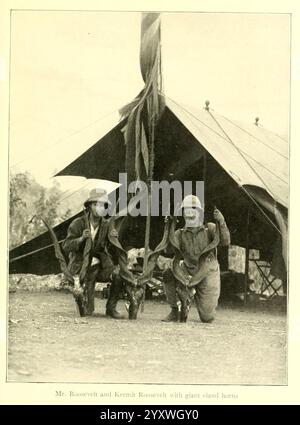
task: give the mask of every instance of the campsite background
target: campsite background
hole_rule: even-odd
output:
[[[284,359],[285,353],[283,349],[285,345],[285,338],[284,329],[285,325],[284,320],[279,319],[278,324],[274,321],[269,322],[264,320],[264,317],[258,317],[254,324],[254,321],[248,322],[249,316],[243,315],[239,317],[239,315],[235,316],[235,321],[236,327],[232,328],[232,317],[227,316],[223,314],[223,317],[221,314],[221,319],[224,324],[224,329],[219,335],[220,341],[227,337],[230,341],[234,340],[236,342],[230,347],[235,347],[239,346],[239,337],[243,338],[246,329],[246,334],[252,334],[253,338],[251,345],[253,347],[257,346],[258,339],[260,339],[260,342],[264,347],[265,350],[271,346],[275,349],[272,353],[271,357],[277,361],[280,366],[273,369],[274,364],[271,365],[272,370],[275,374],[274,377],[269,368],[265,369],[263,364],[262,367],[264,370],[265,374],[261,373],[259,374],[262,382],[266,382],[270,379],[274,379],[273,383],[277,380],[281,383],[285,380]],[[233,99],[236,100],[236,97],[241,97],[240,102],[238,104],[240,112],[236,114],[234,114],[234,118],[239,118],[244,117],[247,122],[253,122],[255,116],[260,116],[261,119],[261,114],[257,114],[256,110],[254,116],[249,119],[249,116],[246,117],[245,111],[252,112],[252,109],[248,107],[253,99],[249,92],[254,93],[256,97],[259,94],[256,90],[256,84],[251,80],[253,85],[251,90],[247,93],[243,92],[240,88],[245,85],[240,80],[240,85],[235,78],[234,71],[230,75],[231,80],[224,78],[223,80],[224,75],[228,77],[228,69],[226,65],[231,63],[230,58],[233,59],[233,63],[237,59],[233,54],[232,56],[229,48],[228,50],[228,45],[217,44],[221,49],[222,53],[219,58],[223,59],[218,63],[216,63],[216,57],[211,55],[211,51],[214,51],[213,47],[215,43],[223,40],[222,33],[218,33],[214,40],[211,46],[210,52],[210,56],[206,58],[206,64],[209,62],[208,59],[215,62],[212,64],[216,67],[211,69],[212,62],[210,62],[210,66],[206,69],[209,70],[209,78],[213,75],[211,70],[215,68],[215,86],[218,86],[217,81],[221,82],[222,90],[218,91],[220,95],[223,90],[228,90],[226,94],[234,94]],[[11,363],[13,373],[17,372],[16,379],[22,379],[26,380],[36,379],[36,374],[40,372],[36,368],[34,363],[30,364],[30,368],[35,370],[31,371],[26,370],[26,368],[20,369],[22,354],[19,356],[16,349],[20,345],[20,341],[18,341],[18,335],[20,335],[20,329],[24,329],[24,324],[27,332],[34,332],[31,336],[40,340],[43,338],[40,331],[34,329],[40,329],[41,326],[45,326],[45,322],[41,323],[41,322],[33,324],[33,328],[31,329],[24,323],[21,321],[27,322],[30,318],[25,314],[29,314],[24,307],[24,299],[18,299],[17,293],[16,296],[12,298],[13,302],[11,304],[11,311],[14,317],[11,328],[12,328],[12,345],[11,345],[13,352],[8,354],[12,354],[12,358],[15,363]],[[219,104],[212,99],[211,95],[203,97],[202,100],[200,95],[198,100],[198,91],[195,89],[196,85],[189,91],[184,89],[184,83],[181,78],[180,83],[178,83],[179,80],[175,78],[169,78],[169,82],[173,81],[173,90],[177,90],[175,86],[181,87],[181,92],[176,95],[177,100],[181,96],[182,103],[186,102],[190,103],[191,98],[196,106],[203,105],[205,100],[209,98],[211,102],[213,108],[221,112],[226,112],[217,108],[223,103],[221,101]],[[178,59],[176,59],[175,65],[171,67],[171,70],[175,69],[180,71],[182,77],[186,75],[186,71],[188,71],[188,77],[195,77],[196,84],[200,81],[202,81],[202,91],[206,90],[207,81],[206,81],[200,77],[201,73],[199,69],[194,73],[192,66],[191,66],[195,58],[195,52],[200,53],[201,49],[197,50],[198,44],[195,47],[195,44],[191,50],[193,52],[190,58],[190,62],[187,57],[185,63],[180,69],[180,64],[178,64]],[[66,299],[66,303],[60,305],[63,309],[68,308],[68,314],[64,313],[64,315],[57,318],[53,317],[54,323],[49,321],[49,323],[51,331],[47,333],[47,341],[43,341],[43,347],[46,347],[48,343],[51,344],[56,342],[54,341],[49,341],[49,336],[51,340],[51,333],[56,336],[58,327],[60,327],[60,322],[65,322],[62,323],[63,329],[66,328],[66,322],[69,322],[68,315],[72,316],[74,314],[72,313]],[[245,78],[245,72],[249,72],[253,76],[257,70],[259,75],[267,69],[271,72],[271,68],[265,67],[266,63],[262,60],[262,67],[254,62],[252,68],[249,64],[248,59],[246,62],[242,60],[240,64],[237,68],[239,72],[237,73],[241,79]],[[55,157],[55,161],[59,162],[62,160],[66,160],[69,162],[76,153],[72,149],[69,144],[65,149],[61,148],[63,142],[56,144],[53,150],[49,148],[52,152]],[[234,21],[229,21],[229,26],[232,31],[232,38],[234,41],[238,40],[241,34],[240,33],[245,26],[246,25],[241,24],[240,26],[234,25]],[[246,348],[244,345],[242,352],[241,352],[243,360],[247,360],[245,355],[247,352],[250,356],[248,360],[250,360],[243,365],[245,366],[251,364],[252,367],[258,363],[259,358],[255,359],[255,356],[252,355],[254,351],[248,352],[248,345]],[[223,377],[225,383],[227,378],[230,382],[234,381],[233,368],[232,370],[233,365],[230,363],[226,365],[228,374],[226,378],[224,373]],[[132,375],[132,370],[141,371],[141,365],[128,363],[126,370],[131,377]],[[225,98],[227,100],[222,104],[228,106],[226,115],[232,116],[227,112],[230,111],[230,105],[233,98],[225,97],[223,91],[223,102]],[[51,154],[48,150],[46,154],[43,150],[38,153],[39,158],[44,156],[48,158],[47,159],[48,164],[51,164]],[[195,332],[195,337],[197,332],[196,324],[194,324],[192,319],[192,321],[189,325],[189,329],[191,333]],[[254,106],[253,111],[257,109],[258,104],[266,106],[266,98],[258,102],[254,102]],[[261,52],[256,56],[256,60],[257,59],[264,55],[261,49],[256,41],[255,45],[257,52]],[[41,305],[45,307],[45,313],[49,306],[46,299],[43,299],[41,304],[39,299],[37,305],[39,306]],[[251,45],[250,39],[246,38],[246,42],[241,48],[244,52],[244,59],[245,57],[245,46],[248,50],[249,44]],[[253,28],[257,29],[256,25],[253,25],[252,34],[250,30],[250,32],[254,39],[259,38],[259,31],[258,33],[253,30]],[[96,352],[93,352],[92,355],[96,363],[100,358],[100,364],[103,361]],[[31,157],[26,161],[30,161],[34,162],[34,166],[30,168],[33,173],[34,168],[38,166],[36,161]],[[77,327],[88,323],[84,322],[75,322],[74,332],[76,333],[76,329]],[[174,44],[174,52],[176,51],[177,58],[182,56],[177,54],[179,51],[178,46],[178,42]],[[269,49],[275,45],[270,42],[276,40],[276,36],[275,38],[271,36],[269,39]],[[236,382],[240,382],[241,377],[237,368],[235,371],[237,380]],[[21,162],[17,163],[14,167],[19,170],[24,166],[23,161],[21,166]],[[201,66],[205,69],[205,57],[201,55]],[[143,327],[144,324],[142,320],[138,325],[138,327],[134,329],[134,332]],[[269,329],[269,334],[268,334],[271,339],[265,340],[265,333],[266,329]],[[126,347],[126,342],[122,349],[125,353],[130,352],[130,348]],[[55,166],[52,166],[52,173],[56,169],[62,167],[55,162]],[[274,66],[272,70],[276,70],[275,73],[278,78],[278,76],[282,77],[284,75],[277,74],[278,66]],[[149,343],[152,341],[152,327],[153,323],[149,323],[151,329]],[[48,73],[45,80],[47,83],[51,81],[51,77]],[[38,320],[42,319],[42,315],[42,311],[38,311]],[[278,103],[282,102],[281,92],[279,91]],[[113,362],[114,360],[111,354],[111,350],[108,350],[110,360]],[[83,134],[82,133],[82,140],[83,144],[87,142]],[[186,376],[181,376],[182,382],[185,382],[187,378]],[[170,91],[168,92],[165,87],[166,92],[171,98],[173,95]],[[153,363],[152,366],[150,365],[149,373],[153,372]],[[188,86],[191,86],[191,81],[194,81],[194,78],[190,78]],[[38,179],[42,178],[43,173],[38,172],[39,176]],[[276,116],[278,121],[280,120],[278,114],[274,113],[274,116]],[[247,380],[251,380],[251,377],[249,377],[249,368],[248,370]],[[235,83],[237,90],[231,90]],[[85,92],[84,101],[89,97]],[[55,105],[57,108],[58,104],[57,99],[60,97],[58,96],[56,100]],[[30,346],[26,346],[24,350],[30,350]],[[269,127],[266,125],[267,121],[262,121],[264,126]],[[32,316],[36,317],[35,315],[37,312],[32,311]],[[211,329],[215,337],[217,336],[212,327]],[[194,370],[190,370],[191,377],[194,373]],[[84,86],[84,85],[80,79],[80,87]],[[268,25],[264,25],[264,30],[269,27]],[[26,316],[18,316],[19,312]],[[197,357],[197,349],[193,352]],[[70,109],[71,111],[74,106],[74,101]],[[159,371],[159,366],[156,362],[157,368],[158,373]],[[212,87],[209,93],[214,93]],[[31,304],[34,309],[34,304],[31,299]],[[181,49],[187,51],[186,46]],[[214,358],[214,361],[218,362],[218,358]],[[268,86],[265,78],[264,84]],[[75,70],[76,68],[76,59],[73,64],[75,64]],[[65,338],[61,343],[66,343]],[[48,374],[49,379],[53,379],[53,374],[50,378]],[[246,100],[250,99],[249,105]],[[72,371],[72,375],[74,376],[75,371]],[[282,71],[280,64],[278,68]],[[72,317],[69,323],[73,322]],[[136,94],[137,90],[134,90],[134,94]],[[51,308],[55,305],[51,303]],[[85,85],[84,91],[87,92]],[[48,180],[49,173],[47,173],[47,178]],[[215,28],[221,28],[216,25]],[[269,128],[275,129],[275,126]],[[67,327],[71,329],[72,325]],[[228,347],[222,347],[225,348],[225,352]],[[120,70],[120,66],[116,69]],[[288,77],[288,73],[284,76]],[[272,85],[273,91],[275,87]],[[43,102],[47,102],[46,98]],[[91,104],[89,103],[89,107],[91,108]],[[172,369],[168,372],[172,373]],[[136,379],[140,380],[140,376]],[[54,71],[55,67],[50,72]],[[245,97],[246,94],[250,97]],[[277,131],[282,134],[282,131]],[[270,30],[269,36],[272,32]],[[251,52],[251,49],[249,49],[249,53]],[[63,89],[66,87],[65,83]],[[87,110],[88,108],[86,105],[85,107]],[[12,134],[15,133],[13,129]],[[248,319],[244,320],[246,316]],[[194,97],[191,96],[192,92]],[[191,35],[193,32],[191,29]],[[222,61],[222,67],[220,64]],[[165,74],[165,68],[164,70],[164,76]],[[126,97],[126,101],[129,99]],[[90,110],[89,112],[89,118],[90,116]],[[89,127],[90,124],[85,127]],[[53,310],[53,316],[55,313]],[[96,329],[95,332],[99,332]],[[216,375],[214,378],[218,378]],[[83,65],[82,62],[79,64]],[[125,86],[127,83],[126,79]],[[243,111],[240,115],[238,114]],[[37,357],[35,360],[38,361]],[[280,43],[282,40],[280,38]],[[245,108],[245,103],[247,105]],[[45,182],[44,184],[49,184]],[[95,330],[97,327],[95,325]],[[216,338],[215,342],[218,340]],[[25,378],[20,378],[22,376]],[[195,380],[197,378],[194,376]],[[81,37],[78,38],[81,40]],[[250,53],[249,58],[251,57]],[[227,89],[230,87],[230,90]],[[42,168],[45,170],[45,167]],[[62,301],[62,298],[59,299]],[[187,21],[187,25],[189,24]],[[199,42],[199,38],[197,41]],[[72,71],[70,74],[72,75]],[[279,79],[277,82],[279,83]],[[60,88],[62,89],[62,85]],[[232,110],[234,110],[234,106]],[[22,146],[26,146],[25,144]],[[44,315],[43,319],[45,319]],[[48,368],[50,367],[48,364]],[[247,82],[248,85],[248,79]],[[274,96],[274,90],[273,93]]]
[[[292,280],[290,288],[289,313],[289,383],[287,387],[277,386],[211,386],[171,386],[165,390],[167,398],[162,398],[158,395],[161,389],[160,385],[143,385],[127,386],[122,384],[110,386],[85,385],[76,383],[58,386],[64,390],[72,390],[76,392],[99,389],[99,399],[95,400],[90,398],[77,396],[76,400],[69,398],[63,400],[68,403],[80,402],[84,404],[97,403],[139,403],[158,402],[174,404],[178,404],[178,398],[171,398],[178,391],[185,397],[189,394],[188,402],[196,402],[200,404],[215,404],[216,400],[205,396],[221,393],[228,394],[233,394],[238,397],[219,400],[222,404],[266,403],[293,404],[299,404],[299,395],[298,386],[300,369],[298,364],[299,354],[299,292],[297,282],[297,270],[296,249],[298,224],[296,219],[297,211],[297,197],[292,196],[291,226],[293,230],[291,234],[290,249],[290,276]],[[233,1],[223,2],[218,1],[205,5],[198,2],[188,1],[183,4],[178,2],[143,2],[141,6],[146,10],[155,6],[160,10],[164,4],[165,9],[190,9],[213,10],[221,12],[243,11],[252,13],[287,12],[293,12],[292,84],[292,145],[293,155],[291,156],[292,174],[291,189],[296,188],[297,166],[297,160],[298,110],[297,106],[299,83],[299,28],[299,19],[297,3],[293,1],[271,3],[263,1],[257,1],[240,3]],[[54,384],[44,385],[17,383],[6,383],[6,368],[3,360],[1,371],[1,401],[12,403],[19,401],[33,403],[58,403],[62,401],[56,397],[54,390],[58,385]],[[5,122],[8,115],[8,76],[10,17],[9,10],[5,10],[1,17],[0,31],[3,36],[0,43],[4,48],[4,68],[1,68],[1,88],[4,92],[1,102],[3,112],[2,117]],[[7,278],[6,254],[7,248],[6,230],[7,222],[7,213],[4,207],[1,215],[3,227],[2,276],[3,283]],[[135,395],[132,399],[124,396],[115,397],[113,393],[102,393],[108,387],[120,392],[136,390]],[[99,0],[84,3],[77,1],[72,4],[83,8],[98,8],[105,5]],[[6,290],[3,286],[3,295],[1,302],[2,322],[6,322],[6,307],[8,298],[5,294]],[[43,8],[48,7],[67,8],[71,6],[66,2],[54,2],[49,3],[43,2]],[[6,334],[5,327],[1,329],[2,346],[1,357],[5,359],[6,349],[5,342]],[[1,177],[6,192],[7,168],[3,166]],[[36,1],[29,1],[25,7],[32,8],[41,7],[41,3]],[[2,127],[3,140],[7,140],[8,128],[6,121]],[[2,143],[3,158],[7,158],[7,143]],[[116,1],[113,8],[124,8],[124,3]],[[21,2],[9,2],[19,7]],[[138,390],[143,392],[144,396],[138,397]],[[136,1],[135,7],[141,7]]]
[[[10,249],[43,232],[43,225],[28,223],[36,211],[42,213],[52,226],[79,212],[86,191],[81,191],[82,178],[68,176],[52,178],[55,173],[76,158],[80,152],[96,141],[90,137],[117,115],[120,107],[135,97],[143,86],[139,67],[140,13],[55,11],[14,11],[12,15],[10,121],[10,144],[9,159],[11,180],[10,215]],[[210,100],[213,109],[230,117],[249,124],[258,116],[262,125],[288,139],[289,107],[289,49],[290,39],[288,15],[192,13],[163,13],[161,17],[163,89],[166,95],[184,104],[203,108],[206,99]],[[104,181],[100,184],[109,191],[116,187]]]

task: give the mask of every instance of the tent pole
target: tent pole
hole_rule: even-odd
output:
[[[146,223],[145,236],[145,241],[144,245],[145,249],[144,253],[143,272],[144,274],[147,269],[148,263],[149,250],[150,232],[151,209],[151,191],[148,185],[148,192],[147,213]],[[146,292],[146,285],[145,283],[144,289],[141,307],[141,312],[144,312],[145,292]]]
[[[246,240],[245,259],[245,268],[244,287],[244,305],[248,304],[247,303],[248,284],[249,264],[249,232],[250,214],[250,210],[251,208],[249,203],[248,206],[247,214],[246,231]]]
[[[203,177],[202,175],[203,183],[203,188],[204,192],[203,194],[204,210],[205,212],[206,198],[206,188],[207,170],[207,155],[205,150],[204,149],[203,162]]]
[[[151,116],[149,126],[149,169],[147,187],[148,185],[148,193],[147,212],[144,247],[145,247],[143,267],[143,273],[145,273],[147,269],[148,263],[150,239],[150,234],[151,226],[150,228],[151,220],[151,204],[152,198],[151,183],[153,179],[154,167],[154,148],[155,126],[155,120]],[[141,307],[141,312],[144,312],[144,305],[145,299],[146,285],[145,283],[144,289]],[[148,102],[148,111],[152,109]]]

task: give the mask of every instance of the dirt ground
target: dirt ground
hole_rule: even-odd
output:
[[[10,294],[8,369],[8,381],[25,382],[86,382],[109,383],[154,383],[177,384],[242,384],[283,385],[287,383],[286,358],[286,315],[284,306],[270,304],[243,306],[219,305],[217,319],[211,324],[201,324],[194,306],[190,312],[188,323],[164,323],[159,320],[170,311],[165,303],[154,301],[146,301],[144,313],[139,313],[138,321],[108,319],[104,316],[105,300],[96,299],[96,315],[86,318],[79,318],[75,308],[75,303],[71,294],[51,291],[49,292],[18,292]],[[120,300],[118,310],[125,313],[124,302]]]

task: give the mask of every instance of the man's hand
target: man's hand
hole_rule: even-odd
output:
[[[221,224],[225,222],[224,216],[222,214],[219,210],[215,207],[213,214],[214,219],[217,221]]]
[[[113,279],[119,275],[120,271],[120,266],[118,265],[116,265],[113,270],[111,274],[110,275],[109,280],[112,281],[113,281]]]
[[[118,237],[118,233],[116,229],[112,229],[110,232],[110,236],[116,238]]]
[[[86,239],[91,237],[91,233],[89,229],[85,229],[82,234],[81,239],[83,241]]]
[[[183,283],[183,284],[185,287],[189,287],[190,281],[191,281],[191,277],[186,277]]]

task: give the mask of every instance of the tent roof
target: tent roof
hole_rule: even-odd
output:
[[[201,144],[214,158],[231,177],[241,186],[248,185],[260,187],[265,190],[278,202],[287,208],[288,202],[288,158],[287,153],[288,143],[272,133],[253,124],[251,128],[234,122],[213,111],[199,110],[189,107],[189,109],[183,107],[170,99],[167,99],[167,106],[186,127]]]
[[[190,106],[185,107],[165,96],[166,107],[188,130],[191,134],[235,181],[240,186],[250,185],[262,188],[274,199],[283,206],[288,207],[288,142],[258,125],[250,124],[246,125],[235,122],[211,110],[197,109]],[[69,164],[56,175],[80,175],[90,178],[99,178],[108,180],[117,181],[119,172],[125,172],[125,149],[123,135],[121,130],[126,121],[118,122],[114,118],[110,125],[100,131],[98,122],[94,129],[90,128],[85,147],[81,142],[81,151],[78,156],[78,150],[69,159]],[[85,135],[81,134],[81,140],[85,139]]]

